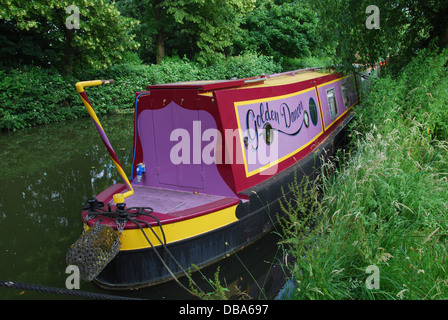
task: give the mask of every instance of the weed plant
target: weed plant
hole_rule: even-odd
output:
[[[340,151],[332,161],[324,164],[319,178],[304,187],[306,181],[289,186],[296,194],[294,199],[282,203],[287,216],[283,223],[284,237],[282,244],[295,259],[295,263],[290,266],[294,288],[285,299],[395,299],[428,300],[448,298],[448,159],[448,97],[447,50],[440,53],[433,49],[426,49],[409,64],[397,79],[385,74],[374,80],[372,90],[366,96],[351,129],[352,144],[348,151]],[[379,276],[371,289],[372,279],[368,266],[375,266]]]

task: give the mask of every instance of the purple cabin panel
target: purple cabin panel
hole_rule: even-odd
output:
[[[137,119],[138,133],[142,144],[143,162],[146,166],[146,172],[143,176],[141,184],[146,186],[184,191],[192,191],[229,197],[236,197],[234,193],[224,181],[221,176],[216,165],[216,161],[210,161],[210,156],[204,161],[203,153],[217,149],[215,138],[203,135],[207,132],[216,132],[216,122],[208,112],[201,110],[192,110],[184,108],[172,102],[161,109],[142,111]]]
[[[234,102],[240,134],[241,145],[246,147],[242,150],[245,158],[245,164],[246,176],[250,176],[272,167],[272,164],[277,164],[293,155],[308,145],[322,133],[322,125],[318,110],[316,89],[312,87],[302,91],[280,96],[275,96],[265,99],[260,99]],[[270,129],[272,136],[266,136]],[[264,163],[268,158],[268,164]]]

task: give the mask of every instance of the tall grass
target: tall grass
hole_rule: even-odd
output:
[[[297,195],[294,199],[284,202],[283,208],[288,215],[283,225],[285,235],[282,244],[295,259],[295,263],[290,266],[294,287],[287,299],[435,299],[448,298],[448,149],[447,136],[448,110],[447,89],[448,77],[446,66],[448,59],[448,51],[437,54],[435,50],[428,49],[420,54],[403,72],[399,78],[395,79],[386,75],[376,80],[372,90],[366,97],[363,108],[357,111],[357,117],[352,130],[352,145],[349,151],[342,151],[337,154],[333,162],[325,163],[320,177],[307,185],[296,183],[290,186]],[[369,289],[370,273],[368,266],[375,266],[379,276],[375,288]]]

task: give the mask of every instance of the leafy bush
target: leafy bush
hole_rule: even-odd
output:
[[[19,129],[34,124],[42,124],[79,117],[83,111],[75,101],[77,95],[74,86],[73,79],[67,79],[67,77],[63,77],[54,70],[46,70],[36,67],[28,69],[20,70],[14,70],[8,74],[5,74],[0,81],[1,118],[0,123],[0,128]]]
[[[214,64],[203,69],[202,76],[207,79],[225,79],[251,77],[258,76],[262,74],[270,74],[281,71],[281,67],[278,63],[274,62],[273,57],[261,55],[248,51],[240,55],[221,60]]]
[[[135,92],[146,90],[146,85],[205,79],[228,79],[234,77],[246,77],[279,71],[279,66],[273,61],[272,57],[260,56],[254,53],[245,53],[239,56],[223,59],[211,66],[205,66],[184,58],[166,58],[160,65],[144,65],[134,56],[128,55],[122,64],[112,66],[100,71],[88,69],[79,74],[68,76],[63,76],[54,69],[45,69],[38,67],[25,67],[21,69],[13,70],[8,73],[1,71],[0,90],[0,128],[16,130],[29,126],[45,124],[88,116],[74,86],[76,82],[97,79],[115,79],[115,84],[98,87],[93,87],[88,89],[89,98],[96,112],[100,114],[134,107]]]
[[[200,79],[200,75],[201,71],[199,66],[196,63],[192,62],[186,58],[182,59],[176,57],[174,58],[167,58],[163,60],[161,64],[156,65],[156,64],[150,66],[149,71],[149,83],[152,84],[173,83],[175,82],[197,80]]]
[[[328,67],[332,65],[333,63],[330,57],[316,57],[312,56],[314,57],[298,58],[289,58],[285,57],[281,60],[281,64],[284,70],[294,70],[307,68],[320,67]]]

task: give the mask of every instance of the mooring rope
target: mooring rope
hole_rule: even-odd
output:
[[[8,288],[26,290],[36,291],[53,294],[58,294],[67,295],[100,300],[143,300],[143,299],[128,297],[119,296],[97,293],[68,289],[46,286],[26,283],[13,281],[0,280],[0,287],[4,287]]]
[[[153,233],[158,239],[162,246],[171,257],[185,275],[193,285],[195,285],[197,289],[203,294],[206,294],[202,290],[194,281],[191,277],[174,257],[168,249],[165,244],[161,242],[159,238],[152,228],[146,222],[132,219],[128,217],[128,219],[136,224],[141,231],[157,257],[177,284],[189,293],[194,296],[201,298],[200,296],[192,291],[182,284],[163,259],[157,251],[155,246],[151,242],[139,222],[141,222],[148,226]]]
[[[117,228],[120,221],[129,221],[135,224],[142,233],[156,256],[173,279],[177,284],[189,293],[194,296],[201,298],[200,296],[182,284],[158,252],[155,245],[151,242],[141,224],[145,225],[152,233],[165,251],[171,258],[180,270],[195,287],[201,293],[205,295],[204,291],[200,288],[188,273],[176,259],[166,245],[166,237],[160,220],[155,216],[150,214],[153,210],[149,207],[138,207],[124,208],[124,204],[117,205],[117,211],[107,211],[100,208],[102,203],[94,201],[88,209],[88,213],[86,217],[90,219],[100,216],[111,218],[116,218]],[[135,218],[141,215],[149,217],[156,220],[162,234],[163,241],[148,222]],[[131,214],[130,211],[132,210],[136,210],[136,212]],[[131,219],[131,215],[136,216]]]

